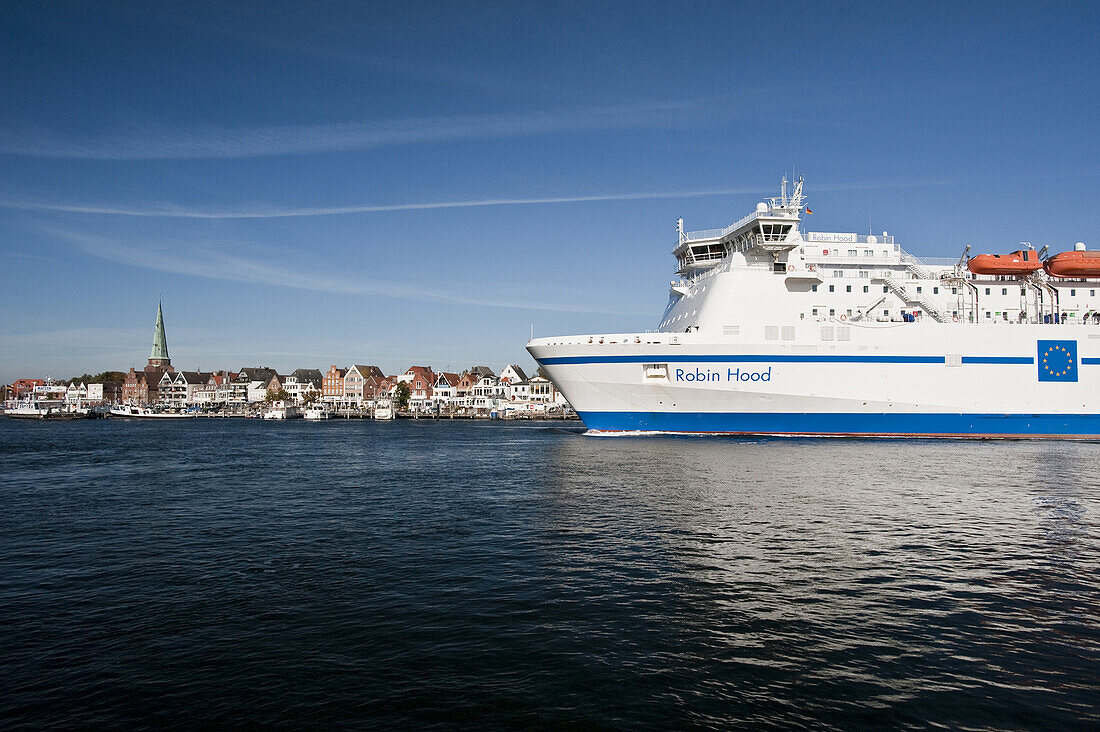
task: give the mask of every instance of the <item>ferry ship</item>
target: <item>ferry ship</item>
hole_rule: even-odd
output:
[[[658,432],[830,436],[1100,438],[1100,255],[1078,242],[1071,251],[1049,256],[1023,242],[1014,253],[969,255],[969,246],[959,260],[920,259],[903,250],[892,236],[803,231],[803,179],[788,183],[784,177],[779,197],[759,202],[751,214],[722,229],[686,232],[680,219],[674,255],[679,266],[656,331],[536,338],[527,343],[528,351],[547,372],[590,430],[597,432],[654,431]]]

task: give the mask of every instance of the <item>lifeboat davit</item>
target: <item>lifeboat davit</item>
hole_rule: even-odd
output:
[[[1044,261],[1044,269],[1050,275],[1056,277],[1081,278],[1086,277],[1100,277],[1100,251],[1068,251],[1051,256]]]
[[[1041,269],[1045,266],[1034,250],[1019,250],[1006,255],[986,254],[976,255],[968,260],[967,267],[973,274],[996,275],[1025,276]]]

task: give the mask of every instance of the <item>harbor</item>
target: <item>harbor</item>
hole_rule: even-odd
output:
[[[151,730],[758,732],[1100,732],[1100,246],[1091,191],[1100,188],[1100,3],[994,2],[583,2],[61,3],[4,3],[0,79],[0,732]]]
[[[105,417],[124,419],[247,418],[282,421],[303,418],[307,421],[336,419],[569,420],[578,418],[565,398],[550,380],[537,371],[529,377],[519,364],[508,364],[497,373],[481,364],[459,372],[435,371],[429,366],[413,365],[400,374],[386,376],[378,366],[357,364],[346,367],[331,366],[325,371],[303,368],[284,375],[269,367],[247,367],[232,371],[176,371],[169,355],[162,305],[158,304],[151,350],[145,368],[62,381],[46,378],[22,378],[0,388],[4,395],[2,414],[10,417],[54,420]]]

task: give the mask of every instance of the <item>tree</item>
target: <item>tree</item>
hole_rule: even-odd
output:
[[[311,404],[317,400],[320,396],[320,392],[316,391],[315,389],[311,389],[303,394],[302,400],[303,404]]]
[[[104,371],[94,376],[88,373],[68,379],[63,383],[83,383],[88,384],[97,383],[103,383],[117,381],[125,381],[126,373],[115,371]]]
[[[411,391],[407,383],[401,381],[395,388],[395,396],[399,408],[403,409],[407,407],[410,397]]]
[[[281,388],[277,390],[268,387],[265,397],[265,402],[288,401],[291,399],[291,395],[286,390]]]

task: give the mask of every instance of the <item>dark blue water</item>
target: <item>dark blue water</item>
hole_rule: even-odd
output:
[[[334,422],[318,424],[199,419],[178,423],[103,421],[40,424],[0,419],[0,723],[4,726],[400,726],[793,727],[913,726],[1097,728],[1100,713],[1100,445],[1079,443],[588,437],[539,423]]]

